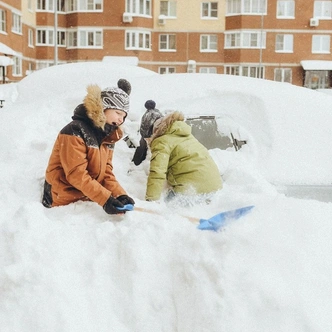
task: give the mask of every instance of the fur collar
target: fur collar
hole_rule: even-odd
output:
[[[84,99],[83,103],[87,111],[87,115],[92,121],[95,126],[104,130],[106,122],[106,118],[104,114],[102,101],[101,96],[101,88],[97,85],[89,85],[87,88],[87,94]]]
[[[151,138],[151,142],[152,141],[156,138],[161,136],[165,134],[167,130],[171,127],[174,122],[179,121],[184,121],[184,116],[181,112],[175,111],[157,120],[156,121],[153,128],[153,134]]]

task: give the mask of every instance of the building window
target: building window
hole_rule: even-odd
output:
[[[203,2],[202,5],[202,10],[201,17],[204,18],[217,18],[218,16],[218,3],[216,2]]]
[[[74,11],[101,11],[102,9],[102,0],[67,0],[67,9],[69,12]],[[63,5],[61,3],[60,10],[61,10],[62,6],[64,9],[64,2]],[[59,9],[59,5],[58,3],[58,7]],[[63,0],[61,0],[62,3]],[[54,0],[49,0],[52,1]]]
[[[242,0],[242,7],[243,13],[248,14],[259,14],[266,13],[266,0]]]
[[[102,37],[102,32],[100,31],[79,31],[79,46],[82,47],[101,47],[102,43],[101,42],[102,40],[101,35]]]
[[[295,1],[293,0],[278,0],[277,3],[277,18],[294,18],[295,16]]]
[[[126,0],[126,12],[131,14],[138,15],[144,15],[151,16],[151,0]]]
[[[311,89],[326,89],[331,87],[329,76],[329,71],[327,70],[316,70],[318,71],[312,70],[313,71],[310,70],[305,72],[305,81],[304,86]]]
[[[289,34],[280,34],[276,35],[276,43],[275,48],[276,52],[281,53],[292,53],[293,51],[293,35]]]
[[[274,80],[280,82],[284,82],[291,83],[292,81],[292,70],[289,68],[277,68],[275,69],[274,70]]]
[[[240,48],[241,46],[241,33],[226,33],[225,36],[225,48]]]
[[[34,34],[32,29],[30,27],[28,30],[28,45],[29,47],[33,47],[34,45],[34,37],[33,39]]]
[[[32,62],[28,62],[28,68],[25,73],[25,75],[29,75],[34,72],[34,64]]]
[[[76,47],[78,46],[77,39],[77,31],[69,31],[67,34],[68,47]]]
[[[13,76],[22,76],[22,59],[23,58],[19,57],[14,56],[13,59],[14,63],[12,69],[13,67],[12,72]]]
[[[196,61],[194,60],[188,60],[187,69],[187,73],[196,73]]]
[[[78,45],[78,36],[77,38],[78,32],[76,31],[69,31],[68,33],[68,37],[67,39],[68,43],[68,47],[77,47]]]
[[[259,66],[241,66],[242,70],[242,75],[240,76],[243,76],[255,78],[263,78],[263,67]]]
[[[38,29],[37,32],[37,41],[36,45],[41,45],[54,46],[54,30],[52,29]],[[66,46],[66,34],[65,30],[61,31],[57,31],[57,45],[60,46]]]
[[[225,66],[225,74],[232,75],[243,76],[255,78],[264,78],[264,67],[260,66],[256,66],[252,65],[253,66],[248,66],[242,65],[244,66]]]
[[[39,61],[41,62],[36,62],[36,70],[44,69],[49,67],[53,64],[53,60],[52,62],[46,61]]]
[[[217,52],[217,36],[215,35],[201,35],[200,38],[200,51],[203,52]]]
[[[312,53],[323,53],[325,54],[330,53],[330,36],[328,35],[316,35],[312,36]]]
[[[57,10],[63,12],[65,12],[65,0],[38,0],[37,1],[36,7],[38,11],[54,11],[54,5],[56,1],[57,1]],[[29,10],[30,9],[32,10],[32,6],[31,8],[29,6]],[[75,0],[75,4],[76,2],[76,0]]]
[[[36,9],[40,11],[54,11],[53,2],[53,0],[37,0]]]
[[[9,78],[5,77],[7,76],[7,66],[0,66],[0,78],[2,78],[2,82],[5,83],[5,81]]]
[[[0,10],[0,31],[2,32],[6,32],[6,11],[1,9]]]
[[[266,34],[265,33],[259,32],[260,33],[252,32],[243,32],[242,35],[242,47],[245,48],[260,48],[261,46],[265,46],[265,37],[264,39],[264,43],[262,43],[261,38],[262,38],[262,34]]]
[[[160,15],[163,15],[167,17],[176,17],[176,2],[174,1],[160,1]]]
[[[226,15],[251,14],[266,14],[267,2],[267,0],[227,0],[226,3]]]
[[[79,1],[80,5],[80,9],[84,10],[95,11],[102,10],[102,0],[83,0]]]
[[[151,35],[149,32],[131,31],[127,31],[126,34],[125,49],[134,49],[145,50],[149,50],[151,49],[150,45]]]
[[[250,32],[242,31],[244,32],[229,33],[225,33],[225,49],[236,48],[265,48],[266,34],[265,32]]]
[[[216,67],[200,67],[199,72],[201,73],[212,74],[216,74],[217,72],[217,71]]]
[[[233,14],[241,14],[241,0],[236,0],[238,1],[232,0],[227,0],[226,5],[226,15],[228,14],[232,15]]]
[[[54,11],[54,4],[56,0],[37,0],[37,10],[44,11]]]
[[[54,46],[54,30],[42,29],[37,29],[37,32],[36,45],[43,45]]]
[[[66,32],[64,31],[57,31],[57,45],[62,46],[66,46]]]
[[[65,1],[67,0],[58,0],[58,11],[63,12],[67,11],[66,10],[65,5]]]
[[[77,4],[77,0],[68,0],[67,5],[67,11],[71,12],[72,11],[77,11],[78,9]]]
[[[175,51],[176,49],[176,35],[170,34],[163,34],[159,36],[159,51]]]
[[[233,65],[235,66],[225,66],[225,74],[230,75],[239,76],[240,74],[240,68],[241,67]]]
[[[20,15],[16,13],[12,13],[12,32],[18,33],[21,34],[22,32],[22,26],[21,15]]]
[[[159,67],[158,70],[159,74],[171,74],[176,72],[175,67]]]
[[[314,4],[314,16],[315,18],[324,19],[331,19],[332,17],[332,1],[315,1]]]
[[[78,31],[69,31],[68,34],[68,47],[71,48],[101,48],[102,46],[102,31],[98,30],[80,30]],[[61,33],[60,37],[58,33],[58,42],[64,42],[64,38],[65,38]]]

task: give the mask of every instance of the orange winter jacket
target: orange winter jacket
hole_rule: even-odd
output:
[[[120,128],[105,123],[105,119],[102,104],[100,98],[100,88],[96,86],[90,86],[86,97],[83,104],[77,106],[72,117],[73,121],[68,124],[60,131],[53,148],[46,171],[43,198],[42,202],[44,206],[49,207],[64,205],[80,200],[91,200],[103,206],[110,196],[117,197],[126,193],[117,180],[113,172],[112,160],[114,147],[114,143],[122,138],[123,133]]]

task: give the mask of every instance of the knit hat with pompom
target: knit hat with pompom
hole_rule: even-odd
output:
[[[119,79],[117,83],[117,87],[108,87],[101,91],[101,95],[103,107],[104,110],[109,109],[118,109],[123,111],[128,114],[129,110],[129,96],[131,92],[131,84],[125,79]]]
[[[140,133],[143,138],[147,138],[151,137],[153,128],[153,125],[156,120],[162,117],[163,117],[163,115],[159,110],[155,108],[157,106],[156,105],[155,101],[151,100],[147,100],[144,105],[147,109],[143,116],[142,116],[140,128]]]
[[[145,105],[144,105],[147,110],[150,110],[155,109],[156,105],[155,101],[151,100],[147,100],[145,103]]]

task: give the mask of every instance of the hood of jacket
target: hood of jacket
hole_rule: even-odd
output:
[[[82,114],[82,110],[78,109],[73,116],[81,117],[85,115],[91,120],[94,126],[103,130],[105,129],[106,119],[104,112],[103,107],[101,96],[101,88],[97,85],[89,85],[87,88],[87,94],[84,99],[83,104],[85,108],[85,114]]]
[[[171,134],[179,136],[187,136],[191,134],[191,127],[184,122],[184,117],[182,113],[177,111],[174,112],[170,114],[156,120],[153,129],[153,134],[151,138],[151,141],[165,134]]]

